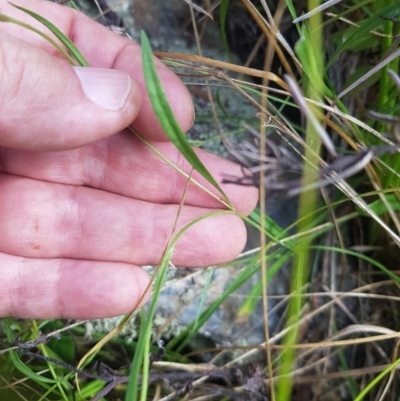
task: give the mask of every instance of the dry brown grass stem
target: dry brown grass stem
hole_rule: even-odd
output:
[[[271,27],[263,17],[252,3],[248,0],[242,0],[246,8],[256,23],[262,31],[267,39],[272,45],[287,74],[294,78],[295,76],[285,56],[282,51],[281,47],[278,45],[276,33],[271,28]],[[301,76],[302,71],[301,68],[297,68]],[[296,66],[299,67],[299,63],[296,63]]]
[[[353,377],[358,377],[370,374],[374,374],[379,373],[390,367],[390,364],[382,364],[363,368],[355,369],[349,369],[344,371],[334,372],[327,374],[316,374],[309,376],[296,376],[294,371],[288,377],[293,377],[293,381],[296,383],[311,383],[315,382],[317,383],[323,380],[328,380]],[[400,365],[395,367],[394,371],[400,371]],[[275,375],[274,380],[278,380],[280,377]],[[266,379],[265,382],[269,384],[269,379]]]
[[[382,300],[400,302],[400,297],[388,295],[362,293],[358,293],[334,291],[329,291],[325,292],[320,292],[304,293],[299,296],[306,298],[319,297],[329,297],[334,298],[340,296],[344,298],[353,298],[374,299],[378,299]],[[294,295],[270,295],[267,297],[271,300],[287,300]],[[231,297],[242,298],[248,298],[251,296],[236,294],[232,294]],[[393,281],[389,281],[390,285],[394,285]]]
[[[194,14],[193,10],[195,10],[206,16],[212,20],[213,18],[211,14],[207,12],[207,11],[191,1],[192,0],[183,0],[190,6],[191,12],[194,18]],[[194,19],[193,17],[192,20]]]
[[[155,387],[154,395],[153,397],[153,401],[157,401],[159,400],[161,395],[162,387],[160,384],[156,384]]]
[[[116,3],[111,6],[113,7],[109,7],[104,10],[101,10],[101,8],[97,2],[98,1],[94,0],[99,11],[99,14],[92,18],[96,21],[99,19],[103,17],[108,13],[112,11],[119,6],[127,2],[129,0],[121,0]]]
[[[269,378],[273,376],[271,350],[269,347],[270,334],[269,329],[269,321],[267,275],[267,257],[266,246],[267,238],[265,234],[266,195],[266,189],[264,184],[265,180],[265,170],[260,170],[260,184],[259,188],[260,198],[260,218],[261,226],[260,235],[261,257],[262,302],[263,310],[263,317],[265,341],[265,349],[268,373]],[[267,41],[267,49],[264,56],[263,72],[271,71],[271,68],[275,52],[279,52],[278,55],[282,58],[282,54],[276,40],[276,29],[275,22],[278,26],[283,15],[283,10],[286,6],[280,1],[276,9],[274,20],[270,11],[265,1],[262,4],[268,17],[275,28],[274,32],[270,32],[268,28],[262,29]],[[260,135],[259,152],[261,158],[265,156],[266,146],[265,140],[266,130],[266,124],[260,120]],[[262,80],[261,99],[261,109],[267,109],[267,97],[269,85],[269,79],[263,76]],[[271,383],[270,390],[270,397],[271,401],[275,401],[275,391],[273,383]],[[248,1],[242,0],[247,8],[254,8]]]
[[[392,369],[390,373],[389,378],[386,384],[378,401],[383,401],[394,379],[395,373],[396,373],[396,369]],[[393,360],[395,360],[400,346],[400,342],[398,341],[396,344],[396,346],[393,353]]]
[[[161,58],[175,60],[185,60],[191,62],[200,63],[222,69],[258,78],[265,78],[269,80],[274,82],[287,91],[287,86],[285,82],[279,77],[275,74],[271,72],[258,70],[259,69],[250,68],[233,64],[196,55],[190,55],[179,53],[158,52],[154,52],[154,56]]]
[[[310,344],[299,344],[294,348],[302,349],[328,347],[334,346],[359,344],[374,341],[381,341],[387,339],[400,338],[400,333],[391,331],[388,329],[369,325],[364,327],[364,329],[374,330],[381,332],[387,330],[385,334],[378,336],[372,336],[367,338],[328,342],[326,341],[320,343]],[[339,297],[332,300],[323,305],[311,312],[294,324],[299,325],[303,325],[305,321],[309,321],[316,316],[332,306],[337,300],[342,298],[353,292],[361,292],[367,289],[376,288],[389,283],[393,286],[393,281],[386,281],[384,282],[376,283],[361,287],[350,292],[345,293]],[[258,353],[260,348],[264,347],[264,343],[259,346],[261,347],[256,347],[229,362],[226,366],[231,366]],[[283,337],[291,327],[290,326],[270,338],[270,347],[273,349],[281,349],[285,346],[274,344],[283,338]],[[351,333],[341,331],[341,334],[349,334]],[[358,330],[361,326],[354,325]]]

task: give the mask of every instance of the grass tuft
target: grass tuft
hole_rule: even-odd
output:
[[[287,401],[294,399],[335,400],[400,399],[398,342],[400,337],[398,260],[400,241],[400,209],[399,65],[400,1],[392,1],[332,2],[309,1],[308,6],[287,0],[267,8],[267,2],[223,1],[218,11],[205,1],[192,11],[199,54],[155,53],[181,76],[195,95],[206,85],[211,96],[205,95],[209,109],[198,114],[198,120],[212,132],[209,137],[186,138],[175,121],[154,66],[153,53],[145,33],[141,35],[146,86],[160,124],[191,166],[219,191],[221,196],[213,195],[187,174],[183,173],[136,132],[141,141],[187,179],[187,185],[196,185],[215,198],[228,210],[217,211],[192,222],[177,233],[172,226],[170,241],[152,277],[152,300],[147,308],[124,317],[112,332],[94,332],[92,340],[86,339],[82,322],[1,320],[0,330],[8,342],[0,352],[0,391],[19,401],[32,395],[41,400],[100,400],[112,392],[114,398],[129,400],[210,399],[265,399]],[[199,221],[220,214],[236,214],[225,193],[197,157],[190,145],[208,146],[220,133],[227,153],[245,167],[242,177],[224,177],[232,185],[259,185],[267,203],[243,219],[262,241],[256,241],[233,263],[190,274],[204,277],[204,287],[193,297],[197,303],[192,319],[170,337],[154,329],[162,291],[185,278],[166,279],[173,249],[184,232]],[[6,16],[0,16],[0,22],[17,23],[47,38],[74,65],[88,65],[78,50],[50,21],[22,8],[49,29],[58,40]],[[203,34],[213,27],[209,15],[220,22],[218,39],[229,61],[200,56]],[[233,310],[227,323],[232,331],[204,346],[198,344],[227,304]],[[236,46],[234,28],[256,47],[242,58],[262,61],[250,66],[234,57],[244,51]],[[271,203],[295,211],[297,215],[278,225],[279,215],[265,213]],[[215,298],[211,297],[216,284],[213,276],[226,268],[232,277]],[[239,95],[243,114],[230,111],[230,100]],[[137,337],[123,336],[123,329],[134,323]],[[100,368],[88,369],[95,360],[107,364],[107,374]],[[263,340],[251,340],[263,325]],[[35,358],[28,353],[29,347],[38,349]],[[165,347],[156,345],[161,336],[167,343]],[[78,387],[73,387],[75,373]]]

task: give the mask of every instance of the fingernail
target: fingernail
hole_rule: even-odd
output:
[[[114,111],[121,109],[123,107],[130,92],[132,84],[129,75],[122,71],[102,68],[82,67],[75,66],[74,69],[81,83],[82,89],[89,100],[98,105],[106,109]]]

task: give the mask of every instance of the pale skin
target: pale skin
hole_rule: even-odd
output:
[[[88,99],[74,69],[42,38],[23,28],[7,23],[0,24],[0,315],[42,319],[59,318],[95,318],[119,315],[130,312],[137,304],[149,282],[149,277],[139,266],[158,263],[169,238],[187,180],[172,169],[124,127],[131,125],[176,165],[189,174],[191,167],[170,142],[157,121],[146,93],[141,66],[140,46],[112,32],[71,9],[42,0],[17,0],[17,4],[35,11],[52,22],[73,40],[91,66],[124,71],[129,82],[124,103],[117,109],[109,110]],[[190,229],[178,243],[171,261],[177,266],[199,267],[227,262],[237,256],[246,244],[246,229],[241,219],[231,214],[205,220]],[[157,60],[158,73],[175,116],[184,132],[190,128],[194,115],[190,94],[177,76]],[[221,208],[221,204],[194,185],[190,185],[178,224],[178,229],[197,217]],[[257,189],[223,183],[224,189],[239,212],[248,215],[257,203]],[[195,150],[217,181],[221,182],[224,174],[241,176],[240,166],[201,150]],[[22,20],[42,29],[41,25],[11,6],[4,0],[0,0],[0,13]],[[195,173],[193,177],[214,193],[219,193]]]

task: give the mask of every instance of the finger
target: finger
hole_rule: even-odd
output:
[[[111,68],[127,72],[135,81],[138,85],[142,94],[142,105],[133,125],[141,134],[151,140],[167,140],[167,136],[159,124],[147,95],[142,68],[141,49],[139,45],[112,32],[73,9],[41,0],[15,0],[18,5],[39,11],[41,16],[49,20],[70,37],[92,67]],[[189,93],[179,78],[159,61],[155,59],[157,71],[162,82],[166,96],[170,104],[176,119],[185,133],[193,123],[194,115],[193,105]],[[0,29],[23,40],[40,47],[51,53],[56,54],[54,48],[42,38],[19,26],[8,24],[0,24]],[[0,12],[28,22],[39,29],[43,30],[43,26],[39,23],[13,7],[7,2],[0,2]]]
[[[122,263],[98,262],[62,259],[32,259],[13,256],[0,252],[0,285],[2,289],[0,293],[0,316],[13,316],[22,318],[43,319],[61,318],[80,319],[89,319],[100,318],[122,315],[130,312],[137,306],[149,282],[149,278],[146,272],[136,266]]]
[[[138,265],[155,264],[159,263],[163,252],[171,238],[172,230],[178,211],[178,205],[158,205],[128,198],[89,188],[47,183],[29,179],[10,176],[1,174],[0,182],[0,251],[19,256],[43,258],[69,258],[126,262]],[[228,262],[237,256],[244,247],[246,239],[246,230],[241,219],[233,215],[220,215],[202,221],[192,226],[180,239],[175,249],[172,261],[179,266],[195,267]],[[209,209],[188,206],[184,206],[179,217],[176,232],[195,219],[208,213]]]
[[[6,34],[0,32],[0,115],[0,145],[10,147],[31,150],[39,149],[44,150],[75,148],[110,135],[123,129],[135,118],[140,109],[141,95],[138,87],[125,72],[113,70],[78,67],[74,68],[66,61],[52,56],[44,51]]]
[[[171,167],[150,149],[134,136],[125,132],[111,137],[105,141],[98,142],[78,149],[62,152],[25,152],[0,148],[0,166],[2,172],[48,181],[76,185],[85,185],[125,196],[155,203],[179,204],[185,187],[187,179]],[[243,173],[239,165],[196,148],[196,152],[211,174],[220,182],[228,175],[232,176],[241,177]],[[230,184],[221,184],[224,190],[238,211],[244,214],[249,214],[257,204],[258,192],[255,187],[247,187]],[[222,208],[221,203],[216,200],[195,185],[191,184],[185,198],[187,205],[215,208]],[[191,172],[191,167],[172,143],[154,143],[155,147],[174,164],[187,174]],[[215,195],[222,198],[216,189],[197,173],[193,173],[193,178],[207,188]]]

